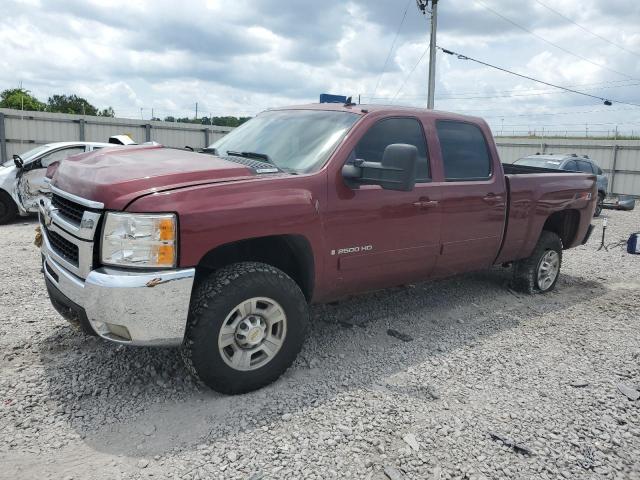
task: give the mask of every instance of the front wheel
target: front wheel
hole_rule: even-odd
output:
[[[553,232],[543,231],[537,244],[531,256],[527,258],[515,262],[513,284],[516,289],[523,292],[531,294],[536,293],[545,293],[554,289],[559,276],[562,259],[562,242],[559,236]]]
[[[254,262],[244,262],[228,266],[212,274],[199,285],[193,295],[188,324],[182,351],[186,366],[199,380],[216,391],[227,394],[245,393],[262,387],[274,381],[293,363],[303,344],[308,324],[308,307],[304,296],[298,285],[281,270],[266,264]]]
[[[0,224],[5,224],[11,222],[16,216],[18,212],[17,206],[9,194],[3,191],[0,191]]]

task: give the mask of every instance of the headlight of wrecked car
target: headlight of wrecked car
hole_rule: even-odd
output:
[[[175,267],[177,258],[176,219],[175,214],[143,214],[115,213],[109,212],[106,216],[103,231],[101,250],[101,260],[103,264],[115,266],[148,267]]]

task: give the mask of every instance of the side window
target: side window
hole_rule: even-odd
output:
[[[74,155],[85,152],[85,147],[71,147],[54,151],[46,155],[41,158],[41,164],[43,168],[46,168],[52,163],[63,160],[68,157]]]
[[[594,172],[590,163],[589,162],[581,161],[577,161],[578,165],[578,171],[586,173],[593,174]]]
[[[455,121],[437,121],[436,127],[441,149],[446,181],[463,180],[475,180],[486,179],[491,176],[491,159],[486,141],[480,129],[476,125]]]
[[[599,175],[603,175],[603,173],[602,169],[598,166],[593,165],[596,170],[596,174]]]
[[[419,121],[413,118],[388,118],[378,122],[371,127],[360,140],[356,146],[353,152],[356,158],[374,162],[381,162],[384,151],[387,146],[392,144],[401,143],[413,145],[418,149],[417,170],[417,182],[424,181],[430,179],[429,163],[425,138],[422,127]]]
[[[563,170],[572,171],[579,171],[578,168],[577,162],[573,160],[572,160],[568,162],[567,162],[563,168]]]

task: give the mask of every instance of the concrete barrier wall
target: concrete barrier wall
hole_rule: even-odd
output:
[[[167,146],[174,147],[190,146],[196,148],[201,148],[209,145],[232,129],[228,127],[119,118],[88,116],[41,112],[25,112],[9,109],[0,109],[0,158],[3,162],[11,158],[13,154],[19,154],[38,145],[54,142],[67,141],[94,141],[107,142],[110,136],[118,134],[129,134],[136,142],[155,141]]]
[[[640,196],[640,140],[612,140],[568,139],[553,138],[537,139],[514,137],[495,137],[502,163],[511,163],[519,158],[536,153],[544,153],[588,155],[592,159],[605,171],[609,178],[609,192],[613,194],[622,194]]]

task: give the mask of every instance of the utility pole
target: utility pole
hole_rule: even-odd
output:
[[[431,0],[431,8],[430,12],[431,16],[429,64],[428,81],[428,96],[427,109],[434,109],[435,86],[436,64],[436,54],[437,12],[437,8],[438,0]],[[418,7],[426,16],[429,0],[416,0]]]
[[[198,104],[196,101],[195,106],[195,118],[197,121],[198,115]]]

